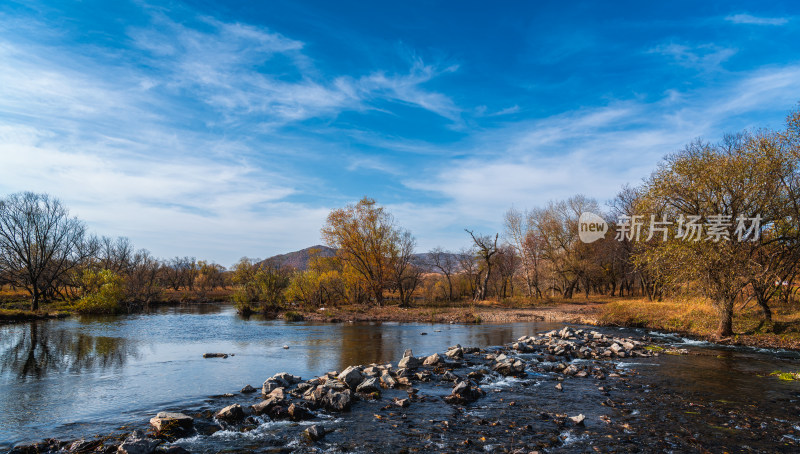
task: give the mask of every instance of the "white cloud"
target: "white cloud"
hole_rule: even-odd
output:
[[[787,24],[789,20],[788,18],[760,17],[747,14],[736,14],[725,17],[725,20],[738,24],[766,25],[779,26]]]
[[[700,69],[704,71],[710,71],[719,70],[722,64],[736,54],[736,49],[726,48],[720,47],[713,44],[704,44],[692,46],[674,43],[660,45],[650,50],[650,53],[656,53],[670,57],[677,63],[682,66]]]

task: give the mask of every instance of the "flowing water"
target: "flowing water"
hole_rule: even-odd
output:
[[[457,343],[467,346],[488,347],[510,342],[521,336],[561,327],[550,323],[461,325],[413,323],[329,324],[239,318],[230,306],[203,305],[184,308],[162,308],[152,313],[117,317],[81,317],[0,326],[0,450],[49,437],[71,439],[144,427],[151,416],[162,410],[206,412],[242,400],[219,395],[236,392],[247,383],[257,387],[269,376],[284,371],[307,378],[354,364],[397,361],[408,347],[417,355],[432,354]],[[800,382],[784,382],[768,375],[773,370],[800,371],[800,356],[794,352],[722,347],[636,330],[611,330],[626,335],[647,335],[682,348],[689,348],[692,354],[623,361],[616,365],[636,373],[619,391],[599,393],[595,382],[567,382],[564,393],[556,393],[548,376],[535,375],[523,380],[501,380],[485,384],[491,395],[468,414],[453,415],[453,410],[440,402],[413,406],[409,412],[422,412],[425,420],[481,421],[515,417],[515,424],[528,426],[532,438],[540,424],[532,420],[542,411],[587,414],[587,432],[562,431],[558,441],[562,448],[588,449],[601,436],[610,447],[641,447],[642,437],[651,437],[679,452],[688,446],[745,448],[758,451],[795,450],[800,440]],[[226,431],[181,442],[187,448],[214,451],[233,444],[244,452],[260,446],[285,443],[291,424],[267,423],[245,436]],[[360,443],[376,437],[401,447],[411,435],[431,428],[413,428],[393,442],[388,433],[372,429],[371,412],[354,416],[357,430],[347,435]],[[606,418],[606,412],[624,427],[615,432],[597,418]],[[228,358],[203,359],[205,352],[228,353]],[[619,408],[607,409],[609,396],[618,398]],[[447,394],[449,389],[430,389],[425,392]],[[508,407],[509,398],[522,406]],[[459,434],[452,422],[451,434]],[[464,433],[475,430],[465,426]]]

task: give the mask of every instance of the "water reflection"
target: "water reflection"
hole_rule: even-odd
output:
[[[135,357],[138,353],[134,343],[125,338],[115,337],[95,336],[69,329],[52,321],[38,321],[25,324],[10,325],[0,328],[0,375],[12,374],[21,379],[39,379],[52,372],[63,372],[78,373],[91,369],[121,368],[130,357]]]

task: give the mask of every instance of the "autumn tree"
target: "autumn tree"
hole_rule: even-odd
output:
[[[391,249],[391,257],[393,286],[399,293],[401,307],[409,307],[415,290],[419,284],[422,269],[414,262],[414,253],[416,241],[409,231],[400,229],[397,232],[395,243]]]
[[[345,280],[354,278],[362,283],[376,305],[381,306],[384,300],[384,293],[392,284],[396,275],[394,261],[400,248],[401,233],[394,223],[394,219],[383,207],[379,207],[374,200],[364,197],[357,204],[334,210],[328,215],[326,223],[321,232],[322,238],[328,246],[337,250],[337,256],[342,263]]]
[[[750,138],[742,135],[729,136],[719,144],[694,142],[680,152],[668,156],[645,184],[644,206],[654,212],[665,213],[669,218],[684,221],[675,225],[672,237],[645,252],[656,258],[650,261],[663,265],[667,264],[671,276],[676,276],[685,281],[696,280],[701,290],[715,305],[719,314],[718,337],[732,336],[733,309],[735,300],[753,278],[754,268],[753,256],[762,248],[761,242],[748,240],[759,239],[770,224],[766,221],[762,227],[755,217],[772,221],[779,220],[786,201],[781,198],[782,161],[777,150],[754,146]],[[744,241],[729,236],[743,227],[757,229]],[[689,229],[690,220],[702,220],[697,228]]]
[[[31,310],[38,310],[41,301],[55,296],[58,292],[57,283],[85,264],[88,259],[94,256],[97,249],[97,240],[88,234],[84,223],[74,217],[70,217],[68,211],[59,200],[44,194],[25,192],[10,195],[0,200],[0,266],[6,277],[14,286],[24,288],[31,295]]]
[[[472,230],[464,229],[471,237],[473,241],[473,247],[475,254],[481,261],[481,268],[482,278],[474,296],[474,301],[479,301],[484,300],[487,296],[488,285],[493,265],[493,256],[498,253],[498,247],[497,243],[500,235],[496,234],[493,239],[490,235],[476,235]]]

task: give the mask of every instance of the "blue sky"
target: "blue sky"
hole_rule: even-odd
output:
[[[502,214],[510,207],[528,209],[581,192],[605,202],[625,183],[638,183],[665,156],[697,138],[716,141],[726,132],[779,127],[800,98],[800,8],[793,2],[519,2],[413,2],[190,1],[186,2],[100,1],[8,2],[0,4],[0,194],[29,190],[57,195],[98,234],[127,237],[158,256],[191,255],[229,265],[242,256],[264,257],[319,243],[319,231],[328,212],[367,195],[389,208],[399,224],[414,232],[421,252],[438,245],[455,250],[468,245],[465,227],[488,233],[502,230]]]

